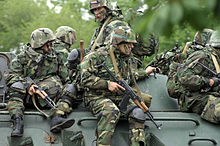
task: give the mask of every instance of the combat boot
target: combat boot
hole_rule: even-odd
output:
[[[12,120],[13,118],[13,122],[14,126],[13,124],[13,130],[11,134],[12,137],[19,137],[23,136],[23,131],[24,123],[22,117],[23,116],[19,114],[15,114],[14,116],[13,114]]]
[[[62,115],[58,114],[56,115],[54,115],[51,120],[50,129],[51,132],[56,133],[60,132],[62,129],[71,127],[74,123],[75,121],[76,120],[72,119],[63,118]]]

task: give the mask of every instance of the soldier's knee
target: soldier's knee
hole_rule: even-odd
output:
[[[215,109],[214,114],[216,118],[216,121],[220,122],[220,100],[219,98],[219,102],[215,107]]]
[[[23,83],[19,82],[16,82],[12,84],[9,89],[10,92],[18,92],[18,94],[21,93],[25,94],[26,93],[26,89]]]
[[[65,102],[69,104],[71,107],[75,98],[76,100],[77,93],[77,89],[75,85],[71,84],[67,84],[65,88],[64,87],[64,92],[62,98],[60,100],[61,102]]]
[[[203,111],[202,110],[201,118],[202,118],[213,123],[219,123],[220,121],[220,99],[212,96],[213,97],[210,97]]]
[[[131,117],[137,120],[141,121],[145,121],[146,117],[146,116],[142,109],[141,109],[137,107],[135,107],[129,115]]]

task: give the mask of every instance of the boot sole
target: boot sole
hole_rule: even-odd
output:
[[[22,137],[24,135],[22,134],[11,134],[11,137]]]
[[[59,132],[63,129],[71,127],[75,122],[75,120],[73,119],[69,119],[71,120],[67,120],[62,123],[59,124],[51,128],[50,131],[54,133],[58,133]]]

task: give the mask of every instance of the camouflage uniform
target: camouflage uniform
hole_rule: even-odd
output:
[[[71,111],[72,99],[68,95],[63,85],[68,82],[68,74],[67,69],[64,65],[61,55],[57,55],[53,49],[51,52],[46,52],[40,47],[44,44],[52,41],[55,39],[52,31],[46,28],[41,28],[34,31],[31,36],[31,44],[28,44],[23,47],[23,51],[14,58],[11,63],[9,68],[9,72],[5,74],[6,83],[9,88],[8,94],[10,98],[7,107],[12,118],[16,114],[23,115],[25,107],[32,102],[30,102],[31,98],[28,95],[29,88],[33,83],[26,79],[26,77],[30,77],[40,87],[47,93],[49,97],[55,101],[59,100],[57,106],[57,110],[52,112],[52,116],[58,114],[62,115]],[[48,104],[41,98],[34,94],[35,98],[39,107],[44,107]],[[49,40],[48,39],[48,35],[52,35]],[[39,36],[42,40],[37,39]],[[44,41],[43,37],[46,36]]]
[[[172,49],[175,51],[168,52],[164,55],[168,57],[166,58],[161,57],[163,58],[158,57],[160,61],[158,66],[163,74],[168,75],[167,86],[168,92],[171,97],[175,98],[179,98],[180,94],[181,94],[179,91],[181,86],[177,80],[177,71],[180,66],[182,66],[181,63],[183,63],[187,57],[196,51],[200,51],[203,50],[209,41],[210,39],[210,37],[213,32],[213,30],[209,29],[205,29],[201,32],[202,33],[198,32],[195,34],[193,42],[187,42],[183,51],[183,49],[177,50],[179,49]],[[185,48],[186,48],[188,49],[185,50]],[[185,53],[182,52],[186,51],[185,52]]]
[[[213,32],[213,30],[209,29],[204,29],[201,33],[199,32],[196,33],[192,42],[187,42],[185,47],[187,46],[186,52],[184,54],[183,52],[184,48],[177,45],[172,49],[168,51],[164,52],[161,53],[154,57],[153,60],[146,66],[155,66],[159,68],[160,69],[160,73],[168,76],[171,77],[173,76],[173,73],[171,73],[170,65],[171,66],[175,68],[177,63],[183,63],[186,58],[191,54],[196,51],[201,50],[203,49],[205,45],[209,42],[210,37]],[[172,71],[176,72],[175,69]],[[170,75],[168,75],[170,72]]]
[[[128,117],[129,127],[129,133],[130,145],[135,145],[133,146],[139,145],[139,141],[145,143],[144,120],[137,120],[134,116],[132,110],[136,108],[138,109],[134,103],[130,100],[126,111],[120,111],[119,108],[120,102],[125,95],[120,91],[118,92],[112,92],[108,90],[108,86],[109,82],[113,80],[103,67],[98,67],[96,66],[104,62],[105,64],[110,70],[114,74],[114,70],[108,50],[109,50],[108,46],[97,49],[96,51],[92,52],[86,56],[81,64],[81,83],[85,90],[85,97],[84,99],[85,103],[90,109],[93,114],[98,117],[98,123],[96,131],[97,145],[111,145],[111,139],[113,135],[116,125],[119,119],[120,115]],[[135,69],[131,69],[131,56],[122,55],[118,49],[114,48],[115,49],[114,53],[116,58],[117,65],[122,78],[127,81],[128,84],[131,84],[132,81],[131,76],[131,72],[134,73],[134,76],[137,80],[146,77],[146,70],[142,71],[134,72]]]
[[[63,56],[63,58],[61,58],[65,63],[67,60],[67,58],[70,52],[71,52],[70,47],[75,43],[77,39],[75,30],[68,26],[61,26],[58,28],[57,29],[55,33],[56,39],[54,43],[53,43],[55,51],[56,49],[57,51],[60,55],[61,56]]]
[[[208,46],[199,51],[197,51],[190,55],[186,60],[184,64],[180,65],[179,65],[176,75],[176,83],[177,81],[179,86],[180,87],[176,88],[176,93],[178,93],[178,98],[180,106],[181,111],[193,112],[201,115],[201,119],[202,118],[211,122],[220,124],[220,95],[219,90],[220,88],[218,79],[213,81],[217,82],[211,87],[210,86],[210,79],[213,79],[214,75],[209,71],[203,67],[197,62],[199,62],[205,65],[214,71],[216,71],[211,55],[214,55],[216,58],[218,63],[220,63],[220,53],[213,48],[212,48]]]
[[[114,30],[116,28],[120,26],[125,26],[130,28],[129,24],[125,21],[121,11],[120,9],[114,9],[113,11],[110,2],[110,0],[99,0],[101,1],[95,0],[90,0],[90,10],[92,14],[95,8],[104,7],[107,9],[107,13],[104,19],[100,24],[99,28],[97,28],[90,43],[90,46],[88,50],[89,52],[100,32],[102,33],[97,41],[97,45],[96,43],[97,48],[107,45],[110,45],[111,43],[111,39],[110,41],[111,35],[111,34]],[[132,51],[134,58],[135,56],[135,61],[138,65],[138,67],[140,67],[144,58],[144,56],[151,56],[154,52],[154,50],[157,44],[154,43],[156,42],[154,37],[150,37],[149,40],[150,40],[149,44],[144,42],[142,38],[138,35],[136,37],[137,42],[138,43],[134,44],[134,48]],[[105,27],[103,32],[101,32],[101,29],[106,20],[110,15],[111,17],[111,19],[110,19]]]
[[[97,38],[100,32],[103,25],[108,17],[111,16],[111,18],[108,22],[106,26],[105,25],[104,30],[101,34],[98,40],[97,41],[96,48],[98,48],[107,45],[111,44],[111,34],[116,27],[121,26],[125,26],[129,27],[128,23],[123,20],[123,15],[119,12],[121,11],[116,10],[112,10],[110,3],[108,0],[103,0],[99,1],[95,0],[90,0],[90,10],[92,14],[95,8],[104,7],[107,9],[107,13],[104,19],[100,24],[99,28],[97,28],[90,43],[89,52],[93,44]]]

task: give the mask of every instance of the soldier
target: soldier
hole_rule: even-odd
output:
[[[139,79],[147,77],[151,72],[155,71],[155,68],[149,67],[145,70],[134,72],[135,69],[131,67],[132,65],[132,56],[131,51],[133,47],[133,43],[136,43],[135,36],[131,29],[127,27],[120,26],[113,31],[111,40],[113,45],[107,46],[100,48],[96,51],[92,52],[86,56],[81,64],[81,83],[85,90],[85,96],[84,101],[86,105],[90,108],[92,113],[98,118],[98,123],[96,131],[96,139],[97,145],[103,145],[110,146],[112,137],[117,123],[119,119],[120,115],[128,117],[129,127],[129,133],[130,145],[146,145],[144,127],[145,116],[143,111],[135,105],[133,101],[129,99],[129,102],[127,106],[127,110],[119,110],[119,104],[124,96],[122,92],[125,89],[113,80],[109,75],[104,68],[99,66],[103,61],[107,67],[118,77],[127,81],[128,84],[131,84],[135,79]],[[150,104],[151,98],[152,97],[148,96],[148,107]]]
[[[184,61],[189,55],[198,50],[202,50],[207,43],[209,42],[210,36],[213,32],[213,30],[209,29],[204,29],[201,33],[199,32],[196,33],[192,42],[187,42],[184,48],[183,47],[179,47],[178,44],[175,45],[173,49],[169,50],[170,51],[163,52],[154,57],[152,61],[147,65],[150,66],[156,66],[160,69],[160,73],[166,75],[168,75],[170,72],[170,66],[174,67],[173,66],[173,64],[179,63],[183,63]],[[170,77],[173,77],[173,74],[171,73]],[[174,72],[176,72],[175,70],[174,68]]]
[[[62,60],[60,61],[66,62],[67,60],[67,58],[70,52],[71,52],[70,47],[76,42],[77,38],[76,33],[74,29],[68,26],[62,26],[58,27],[55,33],[56,39],[53,44],[54,46],[54,48],[57,52],[57,54],[61,54],[59,55],[64,57],[60,59]]]
[[[176,82],[178,82],[179,88],[176,88],[178,94],[179,93],[178,101],[179,101],[181,111],[193,112],[199,114],[204,119],[210,122],[220,124],[220,93],[219,91],[220,87],[219,85],[220,81],[219,74],[220,70],[219,66],[220,60],[220,35],[216,30],[212,35],[210,39],[209,45],[201,50],[197,51],[192,54],[186,59],[185,63],[179,66],[176,75]]]
[[[90,0],[90,12],[95,15],[95,20],[99,22],[100,26],[96,30],[90,43],[89,51],[93,51],[97,48],[110,44],[111,42],[110,37],[111,39],[111,34],[116,27],[121,26],[125,26],[129,27],[127,22],[124,21],[123,18],[122,14],[120,10],[113,10],[111,5],[110,0]]]
[[[76,31],[72,28],[68,26],[60,26],[60,28],[59,26],[55,32],[56,40],[54,43],[54,49],[57,50],[67,50],[70,54],[70,48],[76,41],[77,40]]]
[[[67,84],[65,88],[62,86],[68,82],[68,74],[67,69],[64,65],[60,60],[59,57],[63,57],[56,54],[53,48],[52,43],[55,39],[53,32],[47,28],[39,28],[32,32],[30,39],[30,44],[25,45],[22,52],[15,57],[12,61],[9,70],[9,72],[5,74],[6,83],[9,90],[8,94],[10,98],[7,107],[10,115],[14,123],[13,132],[12,130],[11,136],[23,136],[23,127],[24,111],[25,107],[32,106],[34,105],[39,111],[43,113],[37,106],[46,107],[47,103],[39,96],[37,96],[36,92],[36,88],[40,87],[47,93],[50,98],[54,100],[58,100],[57,108],[51,114],[51,125],[50,132],[59,132],[61,129],[71,127],[74,123],[74,119],[66,119],[65,114],[71,111],[71,108],[73,100],[68,94],[75,95],[75,88],[71,84]],[[28,79],[27,77],[31,78],[32,80]],[[30,100],[32,99],[32,103]]]

